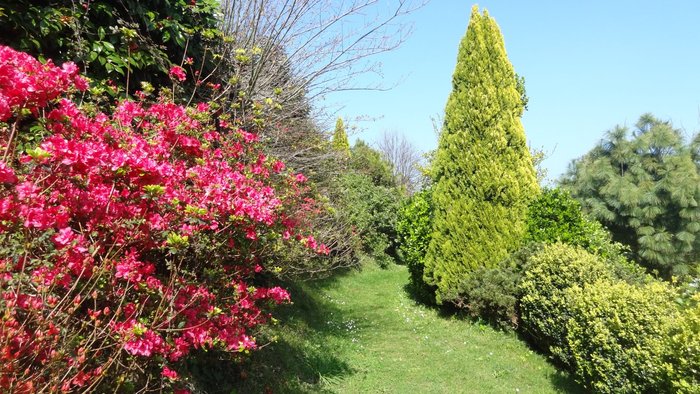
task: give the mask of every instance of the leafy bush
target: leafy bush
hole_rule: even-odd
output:
[[[495,268],[488,268],[484,267],[476,270],[473,275],[463,281],[459,286],[460,294],[455,303],[458,307],[465,308],[474,317],[478,317],[485,320],[498,327],[508,329],[514,329],[519,327],[520,321],[519,303],[523,293],[519,285],[523,278],[523,274],[532,256],[542,250],[545,244],[535,243],[529,243],[502,261]]]
[[[700,393],[700,293],[696,293],[690,299],[691,303],[684,308],[680,316],[672,328],[667,343],[668,363],[674,366],[668,370],[669,384],[672,390],[679,393],[696,394]]]
[[[359,235],[362,242],[362,253],[373,259],[381,266],[385,267],[392,263],[396,255],[396,223],[401,202],[401,196],[395,188],[390,188],[374,184],[371,178],[365,175],[353,172],[349,172],[341,177],[338,184],[343,196],[339,206],[342,210],[339,214],[343,215],[354,228],[354,232]]]
[[[395,188],[397,184],[396,180],[392,172],[391,166],[387,161],[383,159],[380,152],[374,149],[361,140],[357,140],[351,150],[349,163],[349,167],[355,171],[368,177],[374,185],[391,188]]]
[[[0,326],[0,390],[21,392],[94,391],[129,391],[129,387],[181,389],[187,386],[187,371],[181,367],[198,350],[218,349],[233,358],[255,347],[255,328],[269,320],[270,306],[290,300],[283,288],[265,286],[261,276],[266,270],[268,245],[278,239],[296,240],[319,252],[327,252],[325,247],[297,230],[305,211],[299,194],[304,188],[304,175],[284,172],[284,164],[259,153],[256,134],[229,128],[224,118],[215,123],[206,103],[189,109],[164,100],[150,105],[132,101],[120,102],[111,115],[86,113],[69,99],[57,100],[75,85],[80,90],[88,88],[71,62],[58,68],[0,46],[0,130],[5,130],[0,143],[6,159],[0,162]],[[16,153],[15,139],[27,132],[26,124],[39,124],[49,136],[32,149]]]
[[[557,241],[586,248],[591,244],[585,228],[585,219],[580,208],[580,204],[567,193],[557,188],[543,190],[536,200],[530,203],[526,220],[527,235],[526,240],[534,242],[542,242],[551,243]]]
[[[551,243],[560,242],[581,247],[591,253],[605,260],[614,272],[615,276],[629,283],[644,283],[650,280],[642,267],[626,258],[627,249],[621,244],[613,242],[611,235],[600,223],[585,216],[579,203],[565,190],[556,188],[545,190],[529,207],[526,221],[527,231],[526,240],[532,242]]]
[[[677,314],[674,302],[674,291],[666,284],[657,282],[642,286],[631,285],[620,281],[602,280],[584,287],[573,286],[566,293],[570,318],[566,322],[566,341],[573,360],[571,364],[579,380],[596,392],[607,393],[632,393],[664,391],[664,378],[667,372],[679,367],[670,364],[664,358],[665,346],[664,341]]]
[[[567,352],[567,339],[566,323],[572,316],[566,293],[567,288],[577,286],[586,289],[588,285],[602,279],[611,279],[612,275],[602,260],[579,247],[558,243],[554,243],[546,246],[530,258],[519,287],[522,297],[520,307],[523,331],[533,338],[538,346],[549,351],[559,360],[568,366],[572,365],[571,355]]]
[[[204,75],[208,74],[214,66],[211,54],[207,52],[213,38],[222,35],[217,28],[219,5],[215,0],[181,1],[148,1],[126,0],[119,1],[95,0],[78,4],[70,0],[35,1],[16,0],[2,4],[3,10],[0,14],[0,43],[42,58],[48,58],[63,62],[73,60],[90,72],[90,77],[99,85],[118,86],[123,87],[128,80],[132,92],[140,88],[142,82],[149,82],[157,88],[170,85],[168,71],[172,64],[180,64],[183,59],[190,57],[197,61],[192,67],[185,65],[191,75],[202,66]],[[194,88],[195,81],[188,81],[189,87]],[[106,89],[112,94],[113,89]]]
[[[399,248],[400,261],[406,265],[410,274],[411,287],[418,298],[425,301],[434,301],[434,288],[426,284],[423,277],[424,267],[424,259],[430,239],[432,228],[432,198],[430,189],[426,189],[413,195],[401,208],[397,222],[397,232]]]
[[[480,267],[460,284],[460,296],[454,301],[457,306],[465,309],[474,317],[479,317],[503,328],[517,328],[519,320],[516,309],[518,298],[518,286],[521,274],[516,267],[506,266],[493,268]]]

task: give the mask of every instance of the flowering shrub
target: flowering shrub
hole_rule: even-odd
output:
[[[59,68],[0,46],[0,136],[5,158],[0,167],[0,391],[30,392],[41,391],[63,392],[153,386],[180,390],[188,387],[182,361],[196,349],[218,349],[234,354],[256,348],[255,327],[269,320],[269,306],[289,301],[289,295],[283,288],[261,286],[255,275],[266,270],[265,249],[280,238],[294,240],[323,254],[328,249],[309,236],[299,235],[301,200],[303,175],[284,172],[284,165],[258,152],[256,134],[230,129],[226,119],[213,119],[206,103],[190,109],[162,100],[150,105],[127,100],[118,104],[112,114],[89,114],[64,96],[72,89],[84,90],[87,86],[72,63]],[[14,153],[13,142],[18,133],[26,132],[25,121],[30,117],[49,135],[34,148]]]

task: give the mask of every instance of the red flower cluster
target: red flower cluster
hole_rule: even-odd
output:
[[[172,66],[169,71],[169,76],[174,79],[176,79],[181,82],[185,81],[186,79],[186,75],[185,71],[182,67],[178,66]]]
[[[303,175],[283,173],[284,164],[258,153],[255,134],[229,129],[223,119],[215,130],[207,105],[187,108],[163,101],[150,105],[123,100],[111,114],[88,114],[68,99],[55,100],[72,86],[85,89],[84,81],[70,64],[61,69],[0,46],[0,122],[0,132],[6,146],[11,146],[10,121],[19,122],[19,109],[29,109],[50,134],[37,146],[0,165],[0,306],[0,390],[64,391],[93,389],[115,377],[142,371],[142,380],[178,388],[178,363],[194,349],[217,349],[234,352],[255,348],[254,329],[269,318],[268,306],[290,301],[285,289],[250,286],[249,280],[265,266],[262,240],[299,239],[310,248],[327,254],[327,248],[308,236],[295,235]]]
[[[45,64],[41,63],[27,54],[15,51],[8,47],[0,46],[0,122],[6,121],[14,114],[18,114],[22,108],[36,109],[46,106],[48,102],[63,94],[72,84],[80,90],[85,90],[88,86],[86,80],[79,76],[77,66],[72,63],[65,63],[62,68],[55,67],[50,61]]]

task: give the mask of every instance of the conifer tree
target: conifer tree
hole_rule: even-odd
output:
[[[502,36],[494,19],[474,5],[467,31],[460,45],[457,64],[453,77],[453,90],[446,105],[444,122],[432,171],[434,186],[433,202],[435,207],[432,237],[426,256],[424,278],[428,284],[437,286],[436,301],[441,303],[455,299],[459,294],[461,285],[474,269],[482,266],[493,267],[520,245],[524,232],[524,222],[528,201],[540,191],[520,118],[524,110],[522,90],[512,66],[508,60]]]
[[[629,246],[636,260],[648,268],[656,270],[665,277],[673,275],[697,274],[700,269],[700,175],[694,156],[697,152],[695,143],[686,144],[682,134],[669,123],[658,120],[648,113],[640,118],[631,136],[628,129],[619,126],[609,132],[600,144],[583,157],[574,162],[562,183],[581,202],[583,209],[606,226],[611,232],[615,240]]]
[[[342,118],[338,118],[336,122],[335,129],[332,139],[332,147],[338,152],[342,153],[346,156],[349,156],[350,152],[350,147],[347,135]]]

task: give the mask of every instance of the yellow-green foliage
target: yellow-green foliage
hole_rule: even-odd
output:
[[[338,118],[336,122],[335,129],[332,139],[332,146],[334,150],[346,156],[346,157],[350,155],[350,147],[346,131],[345,130],[344,124],[341,118]]]
[[[455,299],[459,294],[458,286],[477,267],[492,267],[520,245],[524,232],[524,220],[528,201],[538,193],[535,172],[520,119],[524,106],[514,70],[507,57],[501,33],[496,23],[485,10],[482,16],[475,5],[472,12],[467,32],[460,45],[457,64],[453,77],[453,89],[445,109],[445,120],[433,166],[435,212],[432,238],[426,255],[424,280],[431,285],[437,286],[436,300],[440,303]]]
[[[655,282],[642,286],[631,285],[620,281],[603,280],[584,287],[574,286],[566,292],[571,317],[566,323],[568,346],[574,360],[573,365],[577,378],[595,392],[604,393],[666,392],[664,380],[668,372],[681,367],[664,360],[666,345],[664,341],[677,315],[677,309],[673,300],[674,290],[664,282]],[[696,361],[700,353],[695,353]]]
[[[673,327],[668,343],[668,347],[670,355],[670,361],[673,367],[670,371],[669,378],[673,390],[679,393],[696,394],[700,394],[700,292],[693,297],[694,305],[684,310],[682,314]]]
[[[567,329],[566,324],[571,315],[566,290],[574,286],[585,289],[591,284],[601,279],[611,279],[612,275],[602,260],[579,247],[560,243],[555,243],[546,246],[530,258],[519,289],[523,295],[521,301],[521,319],[524,331],[533,337],[538,346],[549,351],[567,366],[572,364],[571,355],[567,350]]]

